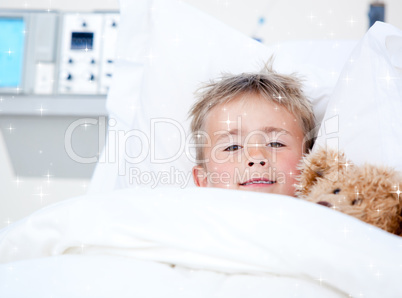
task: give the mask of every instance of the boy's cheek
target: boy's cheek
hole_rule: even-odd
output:
[[[221,180],[221,176],[220,173],[216,172],[210,172],[208,175],[208,182],[209,186],[213,186],[212,187],[220,184]]]
[[[235,183],[234,179],[236,168],[229,164],[211,163],[210,162],[207,166],[208,178],[208,182],[209,186],[214,187],[220,186],[223,187],[228,187],[228,185]]]
[[[225,187],[227,186],[231,184],[232,184],[231,177],[230,173],[226,172],[220,172],[222,173],[216,172],[209,174],[209,181],[212,187],[213,186]]]

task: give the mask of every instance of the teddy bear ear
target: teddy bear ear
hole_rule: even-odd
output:
[[[396,209],[396,213],[398,214],[394,215],[394,216],[396,223],[394,224],[394,228],[390,230],[388,229],[389,232],[402,236],[402,180],[399,180],[399,183],[397,182],[392,185],[390,192],[393,198],[397,202]],[[382,208],[384,208],[383,205],[385,204],[382,204]]]
[[[307,195],[310,191],[311,187],[316,183],[319,178],[322,178],[334,181],[338,180],[340,171],[345,164],[350,165],[350,163],[348,164],[343,153],[333,149],[327,149],[319,148],[315,150],[304,156],[299,167],[301,173],[297,190],[298,195]]]
[[[399,177],[396,178],[398,178],[394,184],[392,184],[390,192],[395,200],[398,202],[397,207],[397,219],[398,223],[397,226],[396,231],[392,231],[394,234],[402,236],[402,178],[402,173],[398,172],[395,174]]]

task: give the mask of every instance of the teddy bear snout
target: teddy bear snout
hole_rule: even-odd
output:
[[[332,207],[332,204],[326,201],[320,201],[316,203],[330,208]]]

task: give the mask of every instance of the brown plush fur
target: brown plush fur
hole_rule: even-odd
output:
[[[398,194],[399,188],[402,192],[402,175],[391,168],[374,166],[367,164],[359,166],[353,164],[345,158],[344,154],[333,150],[328,151],[320,149],[305,156],[301,164],[301,174],[297,191],[299,197],[334,209],[357,218],[367,223],[371,224],[396,235],[402,235],[402,218],[401,214],[402,208],[402,194]]]

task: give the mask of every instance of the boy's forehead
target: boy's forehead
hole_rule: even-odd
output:
[[[269,127],[273,127],[275,131],[286,131],[291,132],[295,130],[295,125],[299,128],[298,122],[295,116],[289,112],[286,108],[274,102],[260,96],[253,96],[249,95],[247,96],[239,97],[224,103],[219,104],[212,108],[207,115],[204,121],[204,128],[209,134],[218,131],[238,131],[257,130],[267,132]]]
[[[217,123],[226,124],[236,122],[240,119],[244,120],[248,120],[258,118],[269,118],[273,113],[277,113],[282,112],[287,110],[276,103],[260,97],[254,96],[250,96],[245,97],[241,97],[235,98],[227,102],[219,104],[215,106],[209,111],[205,120],[206,123]]]

